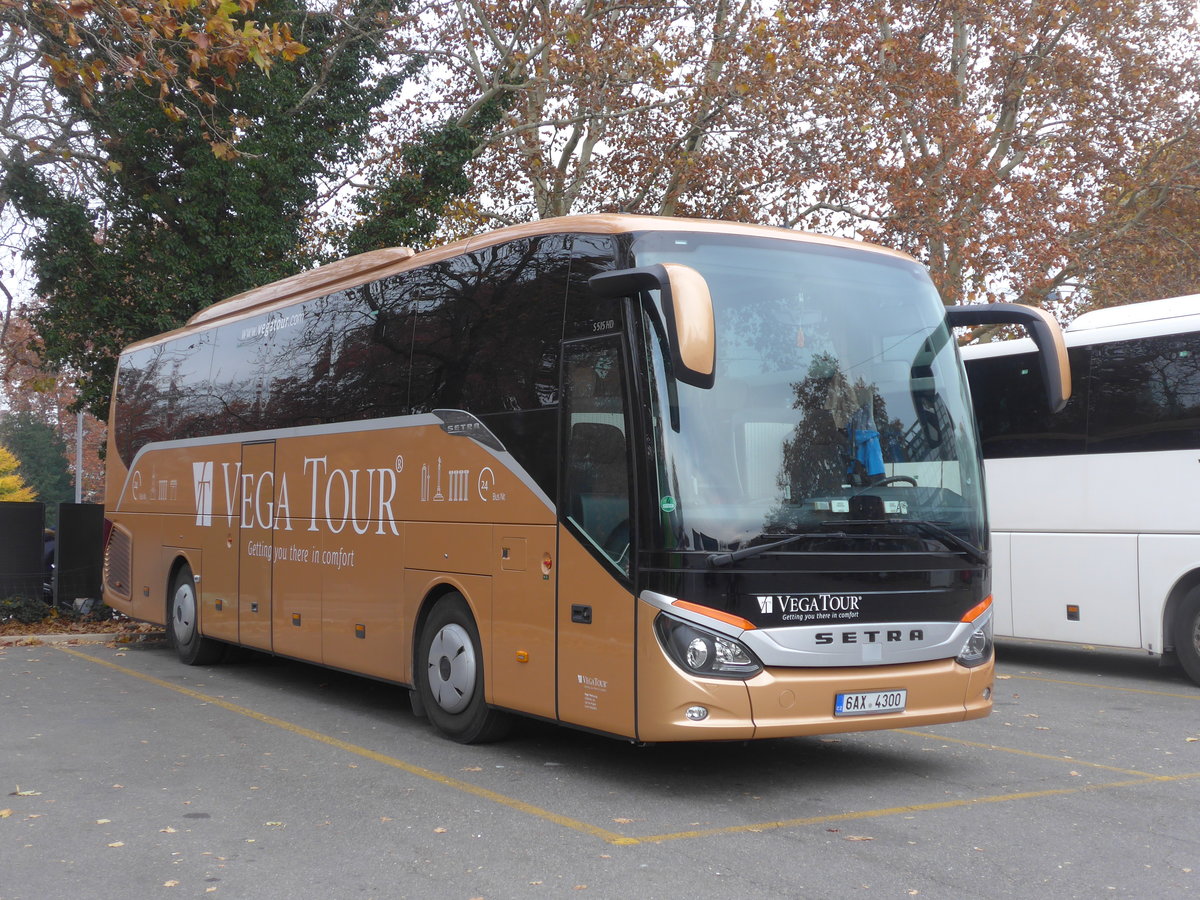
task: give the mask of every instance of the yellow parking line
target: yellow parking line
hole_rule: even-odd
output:
[[[1005,676],[1008,678],[1035,681],[1045,683],[1085,687],[1117,692],[1122,692],[1200,701],[1200,691],[1186,694],[1154,690],[1133,688],[1102,684],[1091,682],[1082,682],[1025,675],[1014,674]]]
[[[58,646],[56,649],[81,659],[107,667],[150,683],[284,730],[451,788],[483,798],[521,812],[535,816],[569,829],[596,837],[614,845],[635,844],[640,841],[532,805],[496,792],[333,737],[257,711],[155,677],[66,647]]]
[[[1099,769],[1142,778],[1152,778],[1161,777],[1145,772],[1090,762],[1067,756],[1042,753],[969,740],[909,729],[893,729],[897,733],[966,746],[1033,758],[1065,763],[1075,766]]]
[[[988,803],[998,803],[1065,795],[1161,782],[1177,781],[1200,778],[1200,772],[1171,776],[1155,776],[1097,785],[1083,785],[1079,787],[997,795],[837,814],[689,831],[643,836],[638,839],[641,843],[658,843],[667,841],[741,833],[826,824],[956,808]]]
[[[253,710],[61,645],[54,648],[83,660],[103,666],[200,701],[431,781],[545,820],[574,831],[596,837],[610,844],[623,846],[827,824],[957,808],[988,803],[999,803],[1066,795],[1117,788],[1200,778],[1200,772],[1177,775],[1153,775],[1096,764],[905,729],[897,729],[900,733],[987,749],[1135,775],[1132,779],[1110,783],[978,797],[886,808],[634,837],[627,836],[558,814],[490,790]]]

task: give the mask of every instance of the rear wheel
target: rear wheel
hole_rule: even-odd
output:
[[[1187,675],[1196,683],[1200,685],[1200,588],[1196,588],[1189,593],[1176,613],[1172,636],[1177,658]]]
[[[496,740],[505,736],[511,728],[511,717],[488,707],[484,699],[484,681],[483,660],[477,629],[466,600],[459,593],[451,593],[439,600],[427,619],[421,633],[417,659],[420,696],[429,719],[440,732],[459,743],[478,743]]]
[[[181,661],[188,665],[203,665],[217,662],[223,652],[223,645],[200,634],[199,623],[198,599],[193,574],[186,562],[175,575],[168,600],[167,634]]]

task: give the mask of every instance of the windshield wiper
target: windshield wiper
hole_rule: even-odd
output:
[[[893,525],[900,524],[913,526],[919,531],[935,537],[951,549],[964,553],[975,563],[985,566],[988,562],[988,555],[986,551],[959,536],[943,526],[927,520],[889,519],[874,520],[868,519],[823,524],[864,526]],[[805,539],[845,539],[853,536],[845,532],[844,531],[795,534],[774,542],[750,547],[727,553],[712,553],[706,558],[709,567],[726,567],[736,562],[780,548]]]
[[[808,533],[794,534],[775,542],[746,548],[728,553],[713,553],[708,556],[707,562],[710,567],[723,567],[728,566],[738,561],[756,556],[769,551],[780,548],[805,539],[843,539],[849,536],[844,532],[825,532],[821,533]]]
[[[870,519],[836,523],[840,525],[909,525],[926,534],[934,536],[950,548],[964,553],[974,562],[980,565],[988,565],[988,554],[985,550],[962,538],[947,528],[932,521],[915,519]]]

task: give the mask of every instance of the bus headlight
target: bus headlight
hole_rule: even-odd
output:
[[[660,613],[655,620],[655,629],[660,642],[673,661],[687,672],[701,676],[744,679],[752,677],[762,670],[762,665],[746,646],[736,640],[688,622]]]
[[[975,629],[965,643],[956,659],[959,664],[966,667],[976,667],[989,661],[993,653],[993,637],[992,616],[990,611],[975,622]]]

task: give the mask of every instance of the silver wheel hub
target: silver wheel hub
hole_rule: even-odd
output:
[[[448,624],[438,631],[430,645],[427,661],[427,681],[434,700],[442,710],[448,713],[459,713],[467,707],[473,696],[477,670],[477,662],[472,642],[466,630],[458,624]]]
[[[176,589],[172,602],[172,628],[177,643],[186,644],[190,642],[195,632],[196,624],[196,600],[193,586],[182,582]]]

